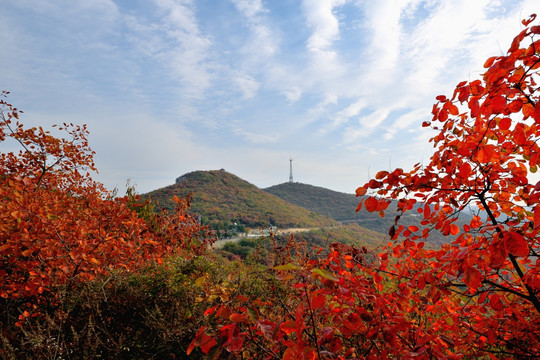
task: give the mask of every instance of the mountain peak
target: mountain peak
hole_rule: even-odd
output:
[[[192,203],[191,212],[201,215],[205,223],[216,224],[220,222],[237,222],[249,227],[261,227],[276,226],[280,228],[297,227],[313,228],[338,224],[334,220],[288,202],[263,190],[231,173],[222,170],[195,171],[184,174],[176,179],[175,184],[156,190],[144,195],[158,201],[159,206],[170,210],[175,206],[171,200],[175,195],[180,197],[192,194]]]

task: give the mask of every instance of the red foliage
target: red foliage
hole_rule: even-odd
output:
[[[146,205],[128,197],[114,198],[104,190],[103,186],[91,179],[89,171],[94,171],[93,154],[88,144],[86,127],[69,124],[62,125],[58,130],[66,133],[70,139],[58,138],[41,128],[26,129],[18,120],[20,111],[0,98],[0,141],[12,138],[22,147],[19,153],[0,153],[0,279],[0,297],[12,299],[28,299],[34,307],[48,295],[53,298],[58,285],[69,285],[74,281],[84,281],[109,272],[114,269],[134,270],[149,261],[158,261],[165,256],[179,252],[194,254],[203,250],[207,244],[204,240],[204,228],[186,212],[189,205],[189,199],[177,199],[178,211],[170,216],[166,214],[151,216],[151,222],[140,217],[133,209]],[[22,321],[30,313],[26,313],[20,316]],[[2,97],[6,97],[8,93],[2,91]]]
[[[517,35],[506,55],[489,58],[485,63],[486,70],[482,80],[459,83],[451,99],[441,95],[433,109],[433,122],[424,124],[439,132],[431,139],[436,150],[428,165],[417,165],[410,173],[399,169],[378,179],[383,185],[365,184],[357,193],[374,195],[407,201],[417,199],[426,204],[423,209],[423,222],[428,232],[435,229],[447,234],[459,235],[457,240],[437,251],[418,252],[411,249],[412,240],[417,238],[412,232],[402,231],[407,240],[392,245],[392,255],[399,260],[398,265],[392,265],[396,260],[382,262],[401,279],[406,278],[416,281],[428,275],[454,293],[454,297],[464,301],[452,311],[460,311],[461,320],[455,324],[465,330],[466,336],[482,350],[502,356],[532,358],[539,356],[540,334],[540,269],[538,259],[540,247],[539,204],[540,194],[535,184],[529,182],[530,175],[536,172],[540,163],[540,149],[537,141],[540,135],[539,71],[540,67],[540,43],[536,38],[537,26],[526,28]],[[477,206],[484,215],[476,217],[461,230],[453,223],[460,213],[467,210],[470,205]],[[523,23],[527,26],[535,19],[534,15]],[[404,226],[400,226],[395,233],[400,233]],[[373,197],[367,197],[364,202],[372,201]]]
[[[540,42],[535,39],[539,26],[529,27],[535,15],[523,22],[526,27],[514,40],[507,54],[487,59],[483,79],[459,83],[451,99],[440,94],[433,109],[433,120],[422,125],[431,127],[438,132],[432,139],[435,151],[428,165],[417,164],[410,172],[399,169],[389,172],[383,171],[355,192],[365,197],[358,206],[383,214],[391,199],[395,199],[401,213],[411,210],[419,203],[423,227],[399,225],[400,215],[389,233],[392,240],[372,263],[366,263],[361,255],[364,251],[336,244],[326,259],[318,260],[301,259],[274,267],[276,278],[282,281],[288,296],[271,290],[265,299],[242,297],[228,300],[206,312],[212,326],[202,329],[192,343],[215,359],[225,350],[242,358],[281,359],[407,359],[518,358],[540,358],[540,263],[538,259],[540,248],[540,183],[529,183],[529,175],[540,167],[540,111],[539,96]],[[448,235],[457,235],[456,240],[436,250],[425,249],[421,239],[427,238],[433,230]],[[484,216],[475,215],[470,223],[459,229],[454,220],[474,204]],[[203,348],[210,338],[216,341]]]

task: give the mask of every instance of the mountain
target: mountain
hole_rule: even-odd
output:
[[[397,205],[394,201],[385,212],[385,217],[381,218],[377,212],[371,213],[363,209],[357,212],[356,209],[360,199],[353,194],[341,193],[324,188],[295,182],[293,183],[288,182],[270,187],[264,190],[283,199],[291,203],[305,208],[311,211],[325,215],[343,223],[355,223],[363,227],[380,233],[387,234],[394,221],[397,214]],[[405,225],[413,225],[420,226],[421,217],[416,211],[412,210],[402,215],[400,219],[399,223]],[[435,245],[439,245],[452,241],[456,237],[450,236],[444,236],[438,231],[431,231],[428,243]],[[456,224],[460,226],[471,221],[471,216],[463,212]]]
[[[332,218],[338,221],[355,220],[365,218],[365,214],[360,214],[355,211],[359,201],[355,195],[338,192],[324,188],[296,182],[289,182],[263,189],[265,191],[293,204],[297,205]]]
[[[258,188],[254,185],[234,175],[223,170],[214,170],[212,171],[194,171],[177,178],[175,184],[159,189],[143,195],[144,198],[150,198],[158,202],[158,208],[173,209],[174,205],[171,199],[175,196],[181,197],[190,194],[192,195],[192,201],[191,212],[202,217],[203,222],[217,228],[221,225],[228,226],[235,223],[257,228],[273,226],[280,228],[314,228],[339,225],[336,221],[331,218],[293,204]]]

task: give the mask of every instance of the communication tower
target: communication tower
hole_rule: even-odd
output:
[[[293,159],[291,157],[290,159],[290,168],[289,183],[293,183],[293,176],[292,163]]]

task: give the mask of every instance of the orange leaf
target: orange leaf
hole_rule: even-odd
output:
[[[366,194],[367,190],[365,187],[358,187],[356,190],[356,194],[357,198],[358,196],[362,196]]]
[[[380,171],[376,174],[375,178],[378,180],[382,179],[388,175],[388,171]]]
[[[9,244],[3,244],[5,245],[1,245],[0,248],[0,252],[2,252],[3,251],[11,248],[11,245]]]
[[[497,57],[498,56],[495,56],[488,58],[484,64],[484,68],[488,68],[491,67]]]

